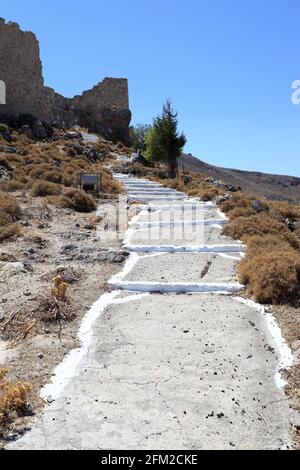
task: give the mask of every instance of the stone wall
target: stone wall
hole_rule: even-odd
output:
[[[51,88],[44,86],[40,57],[39,44],[34,34],[30,32],[23,32],[16,23],[5,23],[4,19],[0,19],[0,79],[6,83],[6,106],[0,105],[0,115],[29,113],[50,124],[54,123],[59,126],[68,127],[79,124],[114,141],[120,140],[129,144],[129,127],[131,116],[129,108],[128,83],[126,79],[106,78],[91,90],[85,91],[81,96],[76,96],[72,99],[66,98],[58,94]]]

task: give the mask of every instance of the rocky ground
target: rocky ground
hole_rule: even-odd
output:
[[[43,200],[38,198],[28,198],[26,204],[20,193],[19,198],[22,202],[23,216],[22,236],[15,240],[2,243],[0,248],[0,335],[2,346],[9,346],[8,350],[2,350],[0,354],[0,367],[8,368],[13,379],[27,381],[34,385],[30,400],[29,415],[38,412],[45,404],[39,397],[41,387],[50,380],[54,367],[59,364],[67,353],[78,344],[77,335],[78,325],[86,312],[102,293],[109,290],[107,280],[119,270],[126,257],[118,239],[107,242],[105,228],[97,222],[96,213],[80,214],[70,210],[64,210],[45,204]],[[55,317],[56,313],[47,308],[50,297],[52,279],[58,274],[68,283],[67,304],[64,308],[63,316],[60,320]],[[23,416],[18,416],[11,426],[8,438],[17,433],[22,432],[28,422],[28,409]],[[105,214],[117,204],[115,199],[99,203],[98,215]],[[107,202],[112,205],[108,210]]]

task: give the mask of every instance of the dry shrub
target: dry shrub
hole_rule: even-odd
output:
[[[110,176],[103,172],[102,173],[102,183],[101,190],[105,193],[116,194],[120,193],[122,189],[122,185],[117,181],[115,180]]]
[[[269,235],[268,234],[261,236],[250,236],[246,237],[247,251],[247,255],[248,259],[267,252],[284,251],[291,251],[293,254],[295,251],[292,247],[289,242],[281,238],[276,235]]]
[[[14,131],[10,133],[12,137],[14,142],[14,145],[24,146],[30,144],[31,142],[31,140],[24,134],[22,134],[16,131]]]
[[[233,194],[229,199],[225,201],[220,204],[220,207],[223,212],[227,213],[234,210],[238,208],[248,209],[248,210],[252,209],[252,204],[254,200],[258,200],[261,205],[263,211],[267,211],[268,210],[268,206],[265,202],[258,198],[254,197],[246,196],[245,194],[241,193],[236,193],[238,194]]]
[[[73,167],[76,172],[80,171],[81,170],[87,170],[89,169],[91,165],[89,161],[82,159],[84,158],[75,158],[77,159],[73,159],[69,165],[69,166]]]
[[[299,244],[297,239],[287,228],[283,223],[265,213],[262,213],[248,217],[239,217],[231,221],[230,224],[225,227],[224,232],[227,235],[235,239],[239,239],[245,241],[248,236],[259,235],[257,236],[268,235],[276,235],[281,239],[285,240],[294,248],[299,248]]]
[[[43,174],[43,178],[46,182],[47,181],[54,183],[59,184],[62,182],[62,177],[61,173],[57,170],[52,169],[47,171]]]
[[[97,208],[94,199],[90,195],[85,192],[81,190],[75,189],[69,189],[62,197],[61,203],[63,207],[72,209],[78,212],[88,213],[93,211]]]
[[[295,221],[300,218],[300,205],[292,205],[287,202],[281,201],[273,201],[269,202],[269,204],[272,210],[273,209],[282,219],[287,219],[287,218],[292,220]]]
[[[99,167],[96,166],[91,169],[96,172],[100,172],[102,178],[101,185],[101,189],[104,193],[117,194],[122,190],[122,185],[117,181],[113,178],[112,173],[108,170],[98,166]]]
[[[30,384],[25,382],[21,382],[13,383],[7,376],[8,371],[5,369],[0,369],[0,424],[2,427],[9,418],[11,413],[18,411],[25,407],[27,403],[29,393],[31,392],[32,388]]]
[[[53,301],[57,302],[58,300],[63,301],[67,300],[66,299],[66,295],[68,287],[68,284],[63,280],[61,276],[57,275],[52,281],[53,285],[51,289],[51,297]]]
[[[226,215],[232,220],[241,217],[249,217],[255,215],[257,215],[256,214],[255,210],[250,208],[244,207],[236,207],[236,208],[226,212]]]
[[[17,224],[11,224],[3,226],[2,227],[0,223],[0,242],[2,242],[5,240],[7,240],[18,237],[21,233],[21,230],[19,225]],[[1,220],[0,218],[0,222],[1,224]]]
[[[28,166],[29,173],[29,176],[33,179],[41,179],[43,178],[45,173],[51,171],[52,171],[53,167],[49,164],[45,163],[41,164],[37,164],[31,165]]]
[[[7,153],[5,157],[4,157],[8,163],[11,167],[15,166],[15,164],[23,164],[24,160],[24,157],[21,157],[20,155],[13,153],[9,153],[8,155]]]
[[[12,171],[13,168],[12,167],[7,157],[8,156],[1,156],[0,159],[0,166],[5,168],[6,170],[11,171]]]
[[[69,285],[60,275],[56,275],[52,280],[50,296],[45,297],[41,298],[38,306],[35,312],[39,320],[46,322],[54,322],[59,321],[61,326],[61,321],[72,321],[76,316],[72,307],[72,305],[66,294],[68,289]]]
[[[15,222],[19,220],[21,216],[21,210],[15,198],[2,191],[0,191],[0,226],[5,225],[11,222]]]
[[[72,172],[70,173],[64,173],[62,174],[62,178],[61,182],[64,186],[69,187],[73,186],[75,183],[77,179],[76,173]]]
[[[12,179],[13,180],[8,180],[1,183],[1,190],[8,192],[13,192],[20,191],[24,190],[25,186],[24,183],[18,180]]]
[[[192,189],[188,191],[188,196],[193,197],[198,197],[202,199],[204,201],[209,201],[213,199],[220,194],[220,192],[217,188],[211,187],[200,187],[196,189]]]
[[[12,174],[12,178],[17,181],[23,183],[24,185],[29,181],[28,172],[23,169],[24,168],[18,167],[16,168],[15,168]]]
[[[33,184],[31,190],[31,195],[34,197],[41,197],[57,195],[61,194],[62,190],[61,186],[57,184],[46,181],[38,181]]]
[[[129,156],[130,156],[132,152],[131,153],[131,149],[125,146],[122,142],[118,142],[115,146],[115,149],[122,152],[123,153]]]
[[[170,179],[166,176],[162,177],[163,174],[168,175],[168,169],[162,166],[158,169],[155,168],[150,170],[145,171],[151,172],[151,176],[145,175],[150,180],[158,182],[164,186],[169,188],[179,190],[177,191],[185,192],[191,197],[199,197],[204,201],[208,201],[213,200],[217,196],[221,194],[220,190],[211,184],[205,181],[205,176],[201,174],[185,173],[182,177],[180,176],[175,179]],[[188,181],[187,184],[184,180],[185,177]]]
[[[238,269],[240,281],[247,286],[249,294],[255,297],[256,300],[261,303],[289,303],[294,304],[299,302],[300,288],[300,254],[295,251],[283,251],[279,250],[274,252],[270,251],[253,257],[246,257],[239,265]]]
[[[177,179],[167,179],[162,181],[162,184],[164,187],[176,190],[180,190],[182,189],[180,185],[180,181]],[[153,179],[156,180],[156,178]]]

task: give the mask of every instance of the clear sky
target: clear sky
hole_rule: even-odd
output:
[[[83,1],[59,0],[11,0],[1,4],[0,16],[19,23],[23,29],[34,31],[39,39],[44,70],[45,83],[66,96],[78,94],[102,80],[106,76],[129,78],[131,108],[133,113],[133,123],[151,123],[152,117],[159,113],[164,100],[170,96],[179,114],[180,127],[186,132],[188,140],[186,151],[212,164],[237,168],[300,176],[300,107],[291,103],[291,83],[300,78],[300,0],[87,0]]]

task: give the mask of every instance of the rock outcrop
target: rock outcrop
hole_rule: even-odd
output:
[[[131,113],[129,109],[128,86],[127,79],[106,78],[92,89],[72,98],[66,98],[57,93],[51,88],[44,86],[44,82],[40,57],[39,44],[34,34],[30,32],[23,32],[17,23],[6,23],[4,19],[0,19],[0,80],[6,84],[6,105],[0,105],[0,122],[5,122],[14,127],[20,127],[23,115],[27,115],[26,122],[29,114],[35,117],[37,126],[44,122],[59,127],[70,127],[76,125],[87,127],[92,132],[96,132],[113,141],[121,141],[126,144],[130,144],[129,131],[129,126],[131,118]]]

